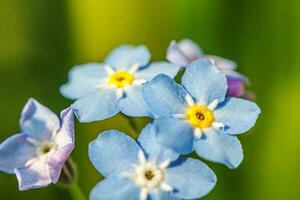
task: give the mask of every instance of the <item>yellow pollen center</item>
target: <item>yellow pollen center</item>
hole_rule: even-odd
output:
[[[207,107],[200,105],[196,105],[189,108],[186,113],[187,116],[187,120],[195,127],[200,128],[206,128],[210,127],[214,120],[214,116],[211,110],[210,111]]]
[[[131,85],[135,79],[135,77],[130,73],[126,71],[118,71],[120,72],[116,72],[109,77],[108,82],[109,84],[118,88],[122,88],[126,86],[127,85]]]

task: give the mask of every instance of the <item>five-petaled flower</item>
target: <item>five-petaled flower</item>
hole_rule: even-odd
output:
[[[137,143],[128,136],[118,131],[113,130],[104,132],[94,141],[90,144],[89,151],[90,159],[97,170],[107,178],[95,186],[90,195],[90,200],[122,200],[173,199],[195,199],[203,196],[210,192],[215,185],[216,181],[216,177],[212,170],[201,161],[190,158],[179,158],[175,152],[163,146],[156,142],[155,133],[152,124],[148,124],[142,131],[138,139]]]
[[[240,97],[251,100],[254,98],[252,91],[246,91],[246,88],[245,88],[249,81],[245,76],[235,71],[237,66],[235,62],[218,56],[209,55],[205,55],[200,47],[194,42],[188,39],[184,39],[176,43],[175,41],[171,41],[167,51],[167,58],[170,62],[183,67],[187,66],[191,62],[200,58],[209,58],[214,60],[215,64],[214,66],[223,71],[227,77],[228,87],[228,91],[227,95],[231,97]]]
[[[4,141],[0,146],[0,170],[9,173],[15,173],[19,182],[19,189],[22,190],[44,187],[52,183],[56,183],[59,178],[63,167],[74,147],[74,136],[73,113],[72,108],[67,108],[61,112],[61,120],[51,111],[33,99],[30,99],[23,109],[20,121],[21,133],[13,136]]]
[[[115,115],[120,111],[129,116],[151,116],[144,102],[140,91],[144,83],[149,81],[157,75],[161,73],[174,77],[177,73],[179,69],[177,65],[166,62],[154,62],[148,65],[150,58],[150,54],[147,48],[143,46],[134,47],[134,46],[125,45],[117,48],[112,51],[105,60],[103,64],[92,63],[79,66],[72,69],[69,74],[69,82],[61,87],[61,93],[66,97],[73,99],[77,99],[72,106],[76,115],[81,122],[88,122],[106,119]]]
[[[260,113],[260,109],[255,103],[242,99],[231,97],[226,98],[227,86],[226,78],[223,72],[214,67],[210,59],[199,59],[188,65],[181,81],[182,85],[178,84],[172,79],[165,75],[160,75],[145,85],[142,91],[143,96],[149,108],[158,117],[153,121],[157,130],[156,134],[158,142],[172,149],[181,154],[186,154],[196,150],[197,154],[205,159],[224,164],[231,168],[237,167],[241,162],[243,158],[243,154],[241,145],[236,135],[246,132],[254,125]]]

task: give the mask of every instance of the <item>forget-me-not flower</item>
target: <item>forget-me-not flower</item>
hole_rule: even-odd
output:
[[[73,68],[69,74],[69,82],[61,87],[61,93],[66,97],[73,99],[77,99],[72,106],[75,113],[81,122],[88,122],[106,119],[115,115],[120,111],[129,116],[151,116],[144,102],[140,92],[142,85],[157,75],[161,73],[174,77],[180,68],[174,64],[166,62],[154,62],[149,64],[150,58],[150,54],[148,50],[145,46],[133,46],[125,45],[117,48],[112,51],[105,60],[103,64],[92,63],[78,66]]]
[[[170,62],[183,67],[187,66],[191,62],[200,58],[209,58],[214,60],[215,64],[214,66],[218,68],[223,71],[226,75],[228,83],[228,91],[227,95],[231,97],[240,97],[247,98],[251,92],[246,90],[245,88],[248,83],[248,79],[243,75],[235,71],[237,67],[235,62],[228,59],[217,56],[209,55],[205,55],[200,47],[196,43],[191,40],[187,39],[183,39],[177,43],[175,41],[171,41],[167,51],[167,58]]]
[[[44,187],[52,183],[56,183],[59,178],[63,167],[74,147],[74,136],[73,113],[72,108],[67,108],[61,112],[61,120],[51,111],[33,99],[30,99],[23,109],[20,121],[21,133],[12,136],[3,142],[0,146],[0,170],[8,173],[12,173],[16,174],[19,184],[19,189],[22,190]]]
[[[186,154],[196,150],[197,154],[205,159],[224,164],[231,168],[237,167],[243,159],[243,154],[241,145],[236,135],[246,132],[254,125],[260,113],[260,109],[255,103],[242,99],[231,97],[226,98],[227,86],[226,78],[223,72],[214,67],[209,59],[201,59],[195,61],[188,65],[182,78],[181,85],[176,83],[173,79],[165,75],[160,75],[145,85],[142,91],[143,96],[149,108],[158,117],[153,121],[157,129],[157,141],[181,154]]]
[[[97,139],[90,144],[89,149],[90,159],[95,167],[105,178],[105,179],[96,185],[90,193],[90,200],[172,200],[189,199],[197,199],[209,193],[215,185],[216,181],[216,177],[213,171],[205,164],[198,160],[190,158],[178,158],[178,154],[162,146],[156,142],[154,130],[152,124],[148,124],[142,131],[138,139],[138,143],[128,136],[116,130],[107,131],[99,135]]]

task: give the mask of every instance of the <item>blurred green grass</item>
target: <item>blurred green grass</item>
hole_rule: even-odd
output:
[[[299,199],[300,171],[300,138],[299,134],[300,122],[300,78],[300,21],[300,2],[296,0],[192,0],[188,1],[178,0],[155,0],[151,1],[141,0],[116,1],[78,0],[29,0],[25,1],[9,0],[0,0],[0,125],[0,141],[19,131],[18,121],[21,110],[28,97],[34,97],[57,112],[68,106],[72,102],[59,95],[58,87],[67,80],[67,71],[74,65],[91,61],[101,61],[108,52],[117,45],[126,43],[145,44],[150,48],[154,60],[164,59],[166,47],[171,39],[191,38],[199,43],[207,53],[219,55],[236,60],[239,65],[239,70],[251,78],[251,88],[256,92],[257,100],[263,111],[254,129],[240,137],[244,148],[245,160],[237,170],[229,170],[222,166],[206,162],[218,175],[218,183],[214,190],[203,199],[209,200],[258,199]],[[79,183],[87,197],[92,187],[102,178],[92,166],[87,157],[87,145],[102,131],[108,129],[119,129],[130,133],[126,120],[121,115],[105,121],[88,124],[76,124],[76,149],[72,155],[79,168]],[[52,185],[43,189],[24,192],[18,192],[16,177],[0,173],[0,198],[11,200],[20,199],[70,199],[69,192]]]

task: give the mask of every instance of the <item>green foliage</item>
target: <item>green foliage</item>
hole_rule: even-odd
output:
[[[1,127],[0,141],[19,131],[18,122],[20,112],[27,99],[32,96],[57,112],[72,103],[59,95],[58,87],[67,80],[67,72],[72,65],[92,61],[99,61],[116,45],[124,43],[144,44],[148,45],[155,59],[163,59],[170,40],[188,37],[200,43],[206,52],[230,58],[238,62],[240,71],[251,77],[252,89],[256,92],[257,100],[263,112],[255,128],[250,132],[240,137],[243,144],[245,156],[243,164],[236,170],[229,170],[225,167],[207,162],[214,170],[218,177],[217,187],[204,199],[209,200],[300,199],[298,188],[300,184],[299,158],[300,146],[299,132],[300,72],[300,44],[299,1],[295,0],[192,0],[188,1],[172,0],[130,0],[122,3],[115,1],[75,0],[69,1],[53,0],[43,1],[29,0],[25,2],[13,0],[1,0],[0,5],[0,114]],[[87,153],[88,143],[95,138],[101,131],[117,127],[124,132],[132,133],[125,118],[121,115],[101,122],[86,124],[76,124],[76,149],[72,156],[77,164],[79,172],[79,183],[87,197],[90,190],[101,178],[88,159]],[[71,199],[69,192],[56,186],[25,192],[18,192],[16,177],[0,173],[0,196],[10,200],[20,199],[24,200],[39,199]],[[148,119],[137,119],[135,123],[140,124],[145,123]]]

